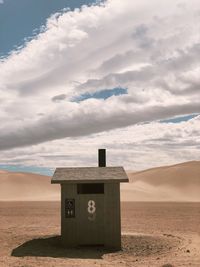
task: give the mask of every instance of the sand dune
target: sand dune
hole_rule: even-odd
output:
[[[121,185],[121,197],[122,201],[200,201],[200,161],[194,161],[192,162],[188,162],[171,166],[158,167],[138,172],[129,172],[128,175],[131,183]],[[0,170],[0,201],[12,201],[19,200],[17,201],[30,200],[60,200],[60,185],[51,185],[50,181],[51,177],[36,174],[11,172]]]
[[[128,175],[131,183],[128,185],[125,184],[121,185],[122,193],[122,200],[135,201],[200,201],[200,161],[191,161],[193,162],[188,162],[174,165],[155,168],[150,169],[138,172],[129,172]]]
[[[200,185],[200,161],[190,161],[192,162],[187,162],[170,166],[159,167],[146,170],[134,173],[129,172],[129,178],[133,181],[141,181],[149,183],[156,186],[161,185],[171,185],[177,187],[184,186],[186,187],[192,185]]]
[[[50,182],[50,177],[42,175],[37,174],[25,173],[20,173],[4,171],[0,170],[0,201],[8,201],[41,200],[59,200],[60,190],[59,184],[52,186]]]

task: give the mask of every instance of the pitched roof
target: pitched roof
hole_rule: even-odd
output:
[[[79,168],[73,167],[75,168],[56,168],[56,169],[52,178],[51,182],[52,184],[59,183],[95,183],[100,182],[104,183],[117,182],[127,182],[129,181],[126,173],[123,167],[77,167]]]

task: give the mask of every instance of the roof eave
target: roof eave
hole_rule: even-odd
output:
[[[127,179],[112,179],[104,180],[100,179],[92,180],[87,179],[83,180],[53,180],[52,178],[51,183],[52,184],[72,184],[89,183],[124,183],[129,182],[129,181],[128,177]]]

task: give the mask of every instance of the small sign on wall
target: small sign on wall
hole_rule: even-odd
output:
[[[74,218],[75,216],[75,199],[65,199],[65,218]]]

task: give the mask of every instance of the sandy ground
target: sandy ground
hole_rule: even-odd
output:
[[[0,202],[0,266],[20,267],[45,266],[52,267],[85,266],[89,267],[94,266],[157,266],[163,267],[180,266],[200,266],[200,203],[152,203],[130,202],[122,203],[122,242],[123,246],[122,251],[115,252],[107,251],[102,248],[65,249],[60,244],[60,207],[58,202]]]

